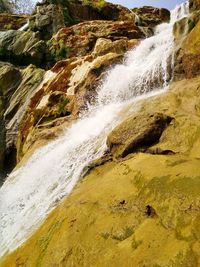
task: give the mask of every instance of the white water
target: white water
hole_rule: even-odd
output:
[[[25,241],[28,236],[40,225],[47,215],[58,203],[62,198],[70,193],[80,176],[84,168],[92,161],[102,156],[106,149],[106,137],[111,130],[122,120],[123,109],[138,99],[147,97],[146,93],[153,92],[166,88],[170,79],[167,66],[171,57],[173,50],[173,37],[172,32],[173,24],[179,16],[179,10],[176,10],[172,15],[171,23],[158,26],[154,36],[145,40],[135,49],[127,53],[123,64],[115,66],[108,74],[98,91],[96,103],[89,107],[88,111],[75,123],[71,127],[65,131],[61,137],[36,151],[24,166],[12,173],[8,178],[0,190],[0,255],[13,250]]]

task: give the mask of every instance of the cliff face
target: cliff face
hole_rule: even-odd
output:
[[[2,98],[2,111],[3,121],[2,132],[4,148],[1,154],[2,173],[13,169],[17,163],[31,147],[32,150],[51,139],[55,138],[65,125],[70,124],[84,107],[88,101],[92,101],[95,95],[95,89],[111,64],[120,62],[125,52],[139,43],[141,39],[152,34],[152,26],[139,27],[135,25],[135,15],[129,10],[119,5],[104,3],[100,5],[78,1],[70,2],[57,2],[45,1],[37,5],[34,12],[29,18],[29,25],[19,30],[15,30],[27,16],[19,15],[0,14],[0,22],[2,19],[2,31],[0,35],[0,60],[7,63],[2,67],[0,77],[2,84],[1,90]],[[166,10],[164,19],[161,12],[159,22],[169,20],[169,12]],[[156,20],[159,16],[159,9],[156,14]],[[57,62],[51,70],[48,69]],[[69,16],[64,18],[67,11]],[[8,78],[13,76],[13,80]]]
[[[200,199],[200,171],[199,167],[200,151],[199,145],[200,139],[200,95],[199,91],[200,79],[199,73],[200,29],[199,0],[190,1],[191,14],[174,24],[175,49],[174,80],[166,92],[137,102],[135,109],[128,118],[115,128],[107,138],[108,151],[105,157],[92,163],[88,168],[88,172],[71,193],[48,217],[40,228],[18,249],[1,260],[0,266],[99,266],[198,267],[200,263],[200,227],[199,223]],[[8,60],[7,50],[13,64],[3,62],[0,68],[0,114],[1,118],[0,133],[2,148],[0,155],[1,168],[8,173],[18,161],[20,165],[37,148],[58,136],[62,130],[75,121],[88,102],[92,103],[96,94],[96,90],[111,65],[122,62],[124,53],[129,49],[138,45],[142,39],[152,34],[152,27],[163,21],[169,21],[169,12],[148,7],[135,10],[140,19],[125,8],[106,3],[103,7],[94,6],[89,3],[82,6],[81,0],[65,5],[61,2],[44,1],[35,11],[30,20],[29,30],[24,32],[14,30],[0,34],[1,60]],[[70,11],[67,22],[60,14],[65,14]],[[26,66],[32,61],[37,67],[32,65]],[[114,10],[111,18],[109,10]],[[46,70],[55,62],[51,70]],[[57,14],[53,19],[52,14]]]

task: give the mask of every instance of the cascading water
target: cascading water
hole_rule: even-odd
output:
[[[57,204],[62,198],[70,193],[80,176],[84,168],[92,161],[102,156],[106,149],[106,137],[111,130],[123,119],[120,114],[127,104],[134,103],[139,96],[147,97],[146,93],[166,88],[170,79],[170,75],[168,65],[172,56],[173,48],[173,36],[172,31],[174,22],[181,17],[187,15],[189,9],[184,7],[184,12],[177,7],[172,13],[172,18],[170,24],[163,24],[157,27],[154,36],[142,41],[140,45],[135,49],[127,53],[123,64],[117,65],[108,72],[107,76],[98,90],[97,94],[96,103],[90,106],[86,112],[68,129],[56,140],[41,148],[33,154],[26,164],[12,173],[8,178],[0,190],[0,255],[13,250],[25,241],[28,236],[40,225],[47,215]]]

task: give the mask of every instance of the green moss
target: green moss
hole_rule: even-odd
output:
[[[122,231],[123,232],[113,234],[112,233],[111,238],[119,241],[122,241],[128,238],[134,233],[133,228],[129,227],[125,227]]]
[[[191,31],[195,26],[195,22],[193,20],[189,19],[188,22],[189,31]]]
[[[49,60],[55,62],[59,61],[60,60],[67,59],[69,57],[70,53],[70,47],[67,46],[62,39],[58,41],[54,39],[47,41],[47,45],[49,52]]]

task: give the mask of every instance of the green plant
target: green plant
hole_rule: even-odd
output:
[[[191,31],[195,26],[195,22],[194,21],[190,19],[188,22],[189,31]]]

